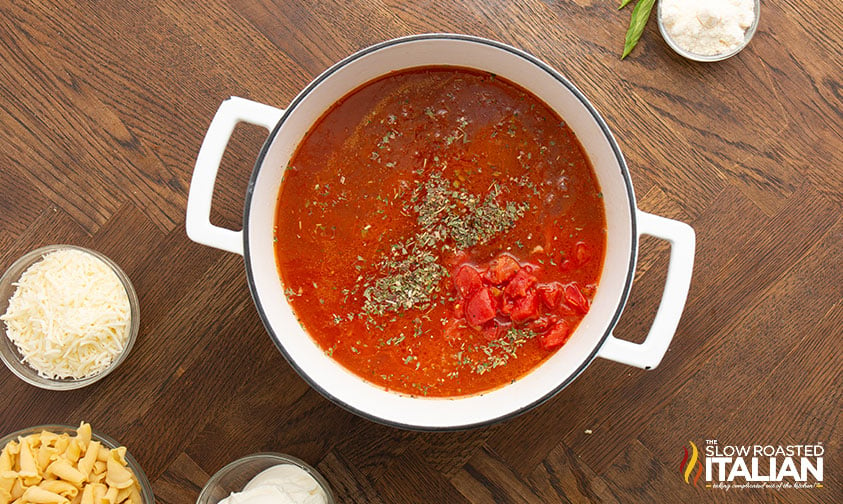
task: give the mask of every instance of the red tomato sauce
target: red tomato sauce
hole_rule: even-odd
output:
[[[286,168],[276,208],[276,258],[285,293],[302,326],[330,357],[361,377],[385,388],[409,394],[441,397],[471,395],[503,386],[526,374],[562,346],[588,310],[601,273],[605,250],[605,215],[601,191],[585,153],[569,127],[547,105],[517,85],[488,73],[453,67],[424,67],[393,73],[363,85],[340,100],[308,132]]]

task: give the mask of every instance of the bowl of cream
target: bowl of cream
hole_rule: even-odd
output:
[[[313,467],[295,457],[278,453],[254,453],[230,463],[215,473],[204,486],[196,502],[202,504],[334,504],[335,500],[327,482]]]
[[[659,0],[658,5],[658,27],[665,41],[678,54],[688,59],[703,62],[711,62],[724,60],[736,54],[746,47],[756,31],[760,16],[760,0]]]

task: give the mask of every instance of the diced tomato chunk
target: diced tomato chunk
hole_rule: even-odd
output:
[[[480,268],[465,263],[458,267],[453,276],[453,282],[458,294],[444,328],[446,338],[459,338],[466,327],[471,327],[489,341],[497,340],[514,324],[525,327],[540,335],[540,345],[546,349],[553,349],[565,343],[570,335],[570,323],[559,317],[577,317],[588,312],[590,303],[586,295],[593,296],[594,284],[581,287],[574,281],[566,285],[555,281],[540,284],[534,274],[536,267],[530,264],[520,265],[516,259],[508,254],[501,254],[486,267]],[[590,251],[584,242],[579,242],[561,268],[577,269],[582,261],[590,260]]]
[[[530,290],[524,296],[519,298],[514,301],[510,317],[514,323],[519,323],[534,318],[538,315],[538,297],[534,291]]]
[[[542,284],[537,287],[541,300],[546,307],[550,309],[554,309],[558,307],[562,296],[562,286],[558,283],[554,282],[549,284]]]
[[[571,260],[567,259],[566,259],[561,262],[560,266],[560,270],[564,272],[570,271],[574,269],[575,265]]]
[[[507,316],[511,313],[514,305],[514,300],[505,295],[504,295],[501,302],[499,306],[500,313]]]
[[[576,243],[575,248],[574,254],[578,265],[582,265],[588,262],[591,256],[591,252],[589,246],[584,242],[581,241]]]
[[[469,298],[465,308],[465,316],[468,323],[474,327],[478,327],[482,325],[495,317],[496,310],[495,303],[489,292],[488,288],[482,288]]]
[[[483,285],[481,277],[477,270],[471,266],[467,265],[464,265],[459,268],[454,276],[454,284],[461,297],[468,298],[480,289]]]
[[[540,317],[529,324],[529,329],[534,332],[539,333],[545,332],[551,325],[551,322],[545,317]]]
[[[481,330],[485,339],[488,341],[492,341],[498,339],[502,336],[507,332],[510,325],[509,323],[502,323],[495,319],[483,325]]]
[[[574,283],[565,286],[565,294],[566,302],[578,312],[585,315],[589,310],[589,302],[583,295],[578,286]]]
[[[511,298],[517,298],[525,296],[529,288],[536,284],[537,280],[526,268],[521,268],[510,280],[505,289],[505,294]]]
[[[560,320],[547,332],[540,336],[540,344],[544,349],[549,350],[563,345],[568,339],[570,335],[570,325],[564,320]]]
[[[576,311],[565,302],[560,301],[560,303],[556,309],[554,313],[563,316],[568,316],[575,315],[579,312]]]
[[[493,286],[488,287],[491,297],[496,301],[496,306],[501,306],[504,295],[503,289]]]
[[[502,254],[492,261],[487,272],[484,275],[487,280],[493,284],[499,286],[511,279],[520,269],[519,263],[512,257],[506,254]]]
[[[497,327],[493,321],[484,325],[481,329],[481,331],[486,341],[491,341],[497,339]]]
[[[465,251],[461,250],[451,255],[446,255],[443,260],[443,263],[447,265],[452,266],[458,265],[463,263],[467,261],[469,254]]]
[[[443,329],[443,333],[444,337],[448,340],[453,340],[458,339],[460,330],[461,324],[460,320],[456,319],[448,319],[448,321],[444,324]]]

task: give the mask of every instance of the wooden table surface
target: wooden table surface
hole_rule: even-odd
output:
[[[131,355],[112,375],[92,386],[73,392],[49,392],[32,387],[0,368],[0,435],[35,424],[88,422],[128,446],[146,471],[160,503],[193,503],[207,476],[241,455],[267,450],[290,453],[319,468],[343,503],[642,502],[740,501],[843,502],[840,448],[843,218],[843,81],[843,15],[831,0],[763,2],[760,26],[748,49],[724,63],[696,64],[672,54],[651,19],[638,48],[624,62],[618,58],[632,7],[617,12],[617,1],[316,1],[262,0],[52,2],[47,0],[0,3],[0,269],[41,244],[71,243],[99,250],[120,264],[135,284],[141,303],[141,331]],[[687,306],[672,345],[658,369],[645,371],[597,359],[576,381],[544,405],[505,423],[466,432],[418,433],[381,426],[347,413],[311,389],[290,367],[265,333],[248,291],[242,257],[190,242],[184,230],[185,205],[196,153],[219,102],[234,94],[283,108],[317,74],[350,53],[387,38],[432,31],[461,32],[492,38],[529,51],[565,74],[607,119],[628,161],[640,209],[691,223],[697,234],[696,266]],[[678,472],[684,447],[708,439],[730,444],[823,444],[826,448],[823,489],[719,491],[685,484]],[[257,127],[239,126],[226,153],[211,214],[217,224],[239,228],[248,176],[266,132]],[[663,242],[644,238],[633,293],[615,334],[639,342],[651,323],[665,276],[668,249]]]

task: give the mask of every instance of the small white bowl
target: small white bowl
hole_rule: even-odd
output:
[[[314,468],[297,458],[279,453],[264,452],[249,455],[228,464],[214,474],[205,485],[197,499],[196,504],[216,504],[234,492],[239,492],[256,476],[261,472],[276,465],[287,464],[293,465],[302,469],[315,479],[327,496],[327,504],[335,504],[335,499],[328,483]]]
[[[698,54],[685,50],[673,41],[662,21],[662,2],[658,2],[657,19],[659,30],[663,38],[673,51],[687,59],[700,62],[713,62],[722,61],[731,57],[737,54],[747,46],[757,30],[760,18],[760,0],[754,0],[754,20],[745,33],[743,43],[734,49],[726,52],[712,55],[704,55]]]
[[[112,269],[125,289],[130,305],[130,319],[127,339],[122,351],[104,370],[94,375],[77,379],[72,378],[52,379],[41,376],[35,369],[25,362],[16,345],[11,341],[6,333],[6,324],[0,320],[0,358],[7,367],[22,380],[34,386],[45,389],[61,391],[77,389],[91,384],[103,378],[119,366],[129,354],[138,334],[140,314],[137,295],[129,279],[119,266],[105,256],[95,251],[72,245],[51,245],[34,250],[22,256],[9,267],[0,279],[0,316],[7,311],[10,299],[16,290],[15,284],[29,267],[42,259],[44,255],[61,250],[77,250],[91,255],[100,260]]]

